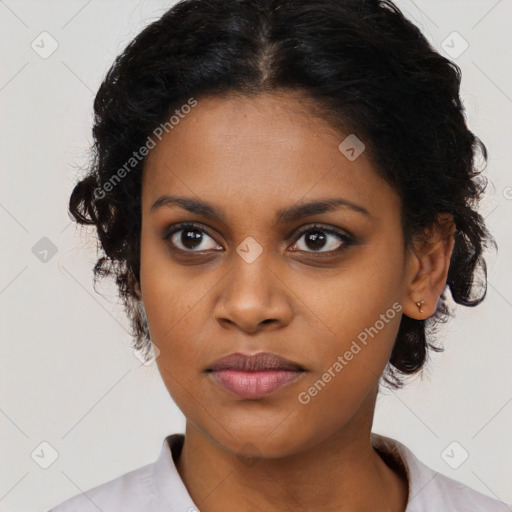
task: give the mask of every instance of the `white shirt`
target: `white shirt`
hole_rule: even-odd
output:
[[[135,512],[196,512],[200,511],[191,498],[176,468],[174,461],[179,459],[184,440],[184,434],[177,433],[168,436],[164,439],[159,457],[155,462],[131,471],[81,494],[72,497],[47,512]],[[406,512],[510,512],[512,509],[504,503],[480,493],[465,485],[434,471],[425,465],[405,446],[393,439],[372,432],[371,437],[372,446],[391,455],[397,462],[405,467],[409,484],[409,493]]]

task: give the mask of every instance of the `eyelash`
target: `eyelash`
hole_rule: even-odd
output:
[[[329,251],[295,251],[319,256],[339,254],[355,243],[354,237],[341,231],[335,230],[328,226],[320,224],[313,224],[299,230],[296,234],[294,238],[296,240],[293,245],[297,243],[303,235],[316,230],[335,236],[342,242],[341,246],[337,249]],[[202,251],[185,250],[174,247],[176,246],[171,241],[172,236],[178,232],[189,229],[204,233],[214,240],[214,237],[209,234],[207,230],[194,223],[181,223],[174,226],[171,231],[167,231],[163,238],[163,239],[169,246],[172,251],[191,254],[204,252]]]

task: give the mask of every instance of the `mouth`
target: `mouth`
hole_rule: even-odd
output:
[[[272,353],[259,353],[251,356],[240,353],[234,353],[216,361],[205,371],[214,382],[231,395],[244,399],[258,399],[267,396],[300,379],[306,371],[302,366]]]

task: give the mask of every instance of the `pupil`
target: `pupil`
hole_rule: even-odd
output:
[[[325,236],[322,232],[318,231],[313,231],[307,236],[306,237],[306,243],[311,246],[309,247],[315,249],[320,249],[325,245],[325,241],[326,237]]]
[[[190,248],[194,248],[201,244],[202,233],[200,231],[192,229],[184,230],[181,237],[181,241],[185,247]]]

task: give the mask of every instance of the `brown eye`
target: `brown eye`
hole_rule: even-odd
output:
[[[302,230],[299,234],[299,241],[294,244],[295,250],[304,252],[321,253],[333,253],[340,252],[353,243],[353,239],[348,235],[324,226],[319,225],[315,225]],[[304,240],[301,244],[300,240],[303,238]]]
[[[175,227],[172,231],[164,236],[164,240],[168,242],[172,247],[185,252],[198,252],[210,250],[216,250],[219,246],[207,232],[203,229],[194,224],[183,224]]]

